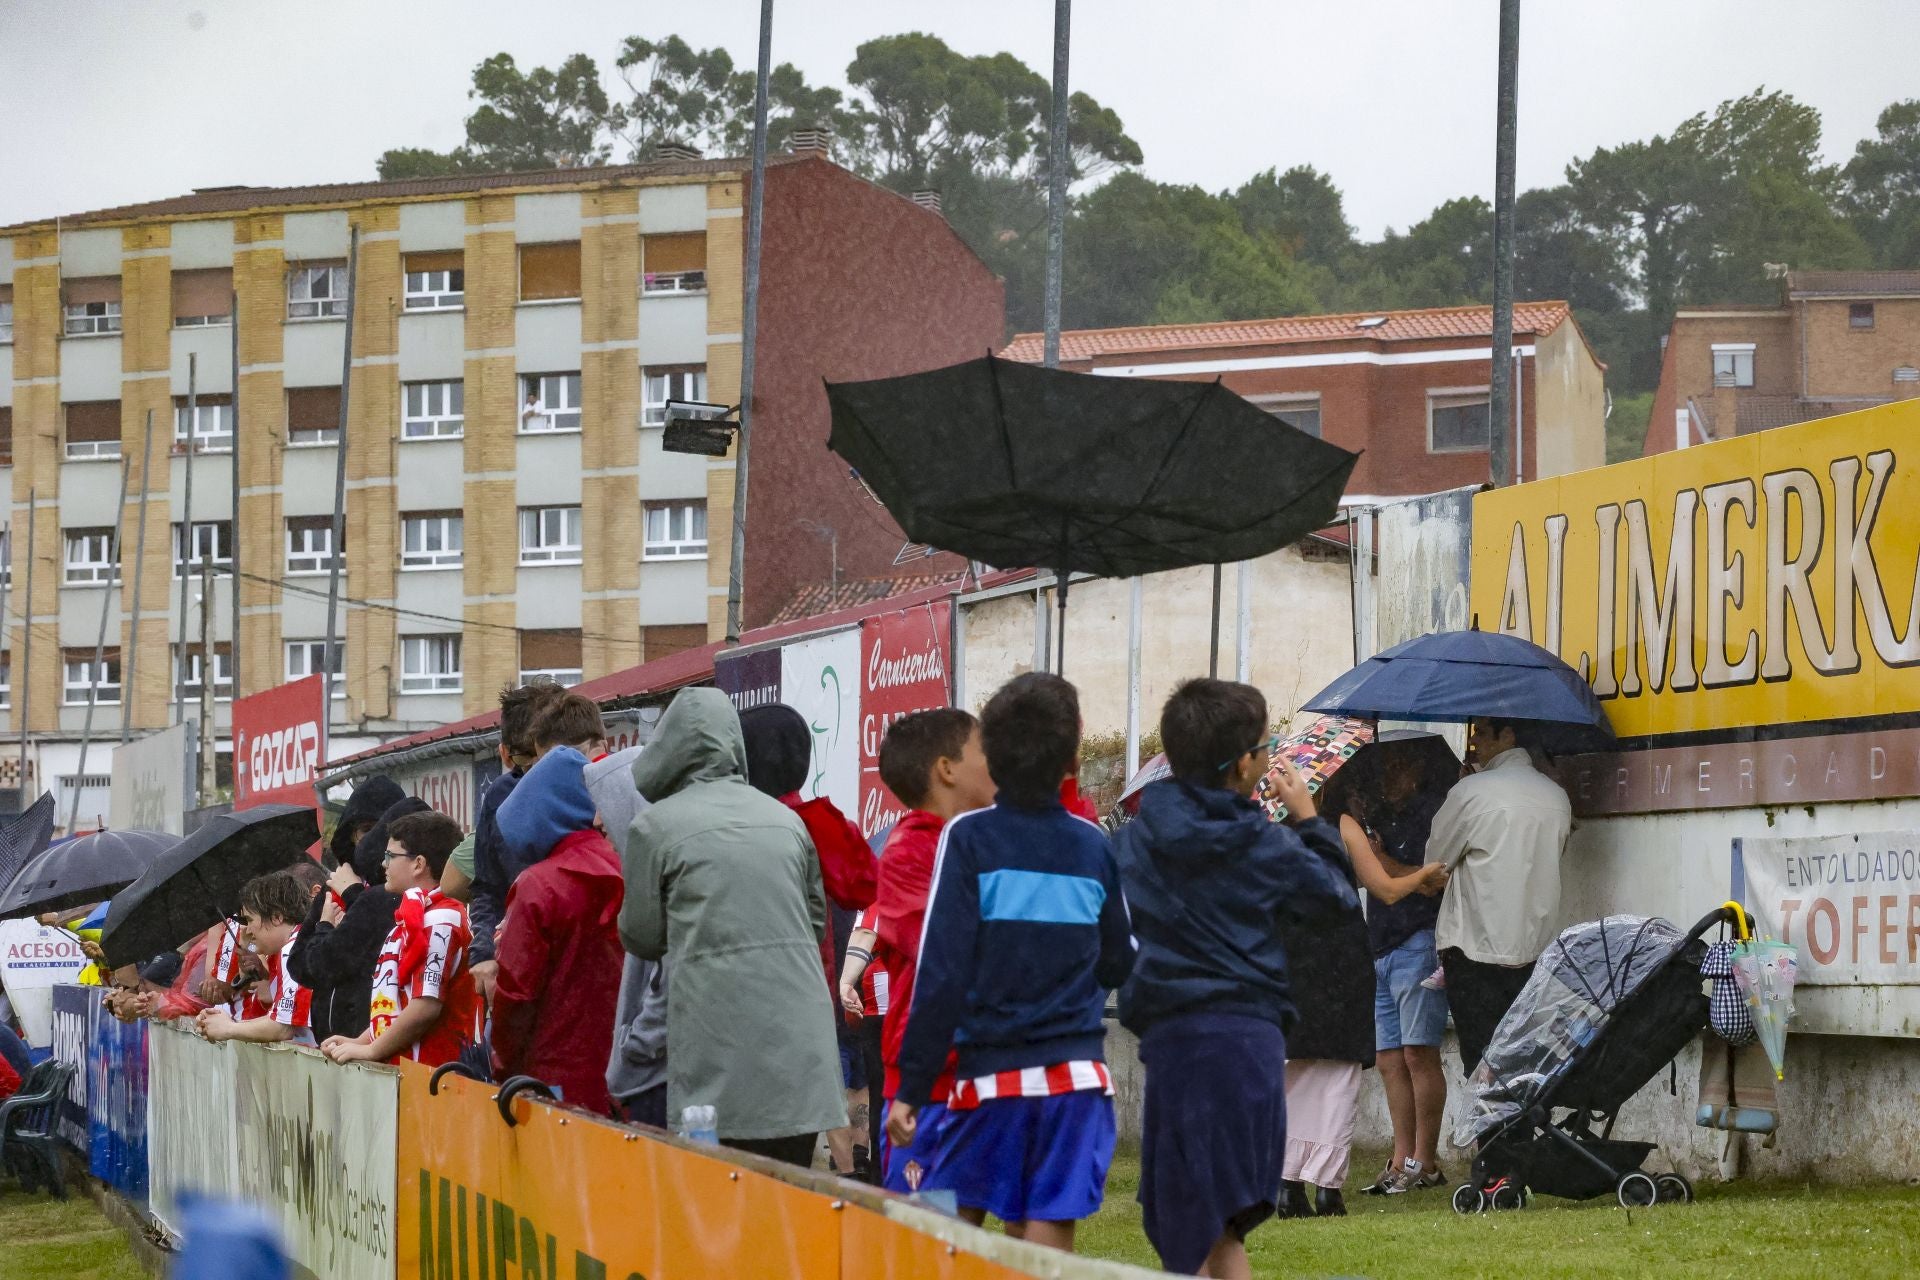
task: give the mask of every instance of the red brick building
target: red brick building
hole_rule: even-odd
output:
[[[1067,332],[1062,335],[1062,367],[1106,376],[1219,378],[1231,389],[1294,425],[1362,455],[1349,484],[1349,496],[1393,496],[1485,482],[1489,476],[1487,404],[1491,353],[1491,308],[1459,307]],[[1514,334],[1518,378],[1516,479],[1533,480],[1604,463],[1605,374],[1564,301],[1516,304]],[[1042,358],[1042,337],[1023,333],[1006,346],[1005,357],[1036,363]]]
[[[1773,308],[1734,304],[1678,310],[1665,342],[1661,378],[1649,419],[1644,452],[1651,454],[1823,417],[1920,394],[1920,271],[1864,271],[1856,272],[1791,272],[1783,280],[1781,303]]]

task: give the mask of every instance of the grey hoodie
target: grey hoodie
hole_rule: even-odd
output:
[[[666,958],[654,962],[629,955],[624,963],[615,1022],[613,1048],[607,1069],[609,1094],[622,1103],[667,1081],[667,999]],[[631,769],[642,749],[637,745],[590,763],[582,774],[609,840],[624,859],[631,822],[648,805],[633,783]]]

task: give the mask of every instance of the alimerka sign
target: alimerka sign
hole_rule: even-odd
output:
[[[1601,812],[1834,800],[1920,794],[1920,756],[1899,730],[1920,729],[1920,400],[1909,401],[1475,496],[1471,604],[1481,627],[1523,636],[1558,653],[1590,680],[1627,752],[1621,758],[1588,760],[1587,785]]]

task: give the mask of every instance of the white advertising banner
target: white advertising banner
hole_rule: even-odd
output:
[[[176,835],[184,834],[183,814],[190,755],[188,747],[189,724],[184,722],[113,749],[108,823],[112,829],[162,831]]]
[[[782,698],[806,719],[814,741],[814,768],[800,795],[808,800],[825,794],[843,814],[853,816],[859,812],[860,770],[859,730],[862,644],[858,628],[787,645],[780,650]]]
[[[181,1200],[188,1195],[230,1199],[239,1196],[233,1116],[236,1063],[243,1046],[210,1044],[195,1033],[154,1022],[149,1035],[148,1149],[151,1211],[164,1228],[176,1237],[182,1232]]]
[[[233,1102],[237,1170],[241,1189],[277,1211],[297,1273],[335,1280],[393,1280],[394,1270],[398,1073],[383,1067],[333,1065],[313,1051],[279,1047],[237,1046],[240,1050]]]
[[[26,1041],[36,1049],[50,1046],[52,1031],[52,987],[76,982],[87,961],[76,937],[62,930],[41,925],[30,919],[0,920],[0,982],[20,1021]]]
[[[1796,986],[1911,986],[1920,983],[1920,832],[1881,832],[1818,837],[1744,838],[1739,844],[1747,903],[1754,916],[1756,929],[1798,948]]]
[[[464,754],[437,760],[412,772],[395,772],[392,776],[409,794],[423,800],[436,811],[456,821],[464,831],[472,831],[475,819],[474,768],[472,758]]]

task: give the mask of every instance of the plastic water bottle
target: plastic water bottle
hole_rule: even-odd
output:
[[[690,1141],[717,1145],[719,1140],[717,1130],[717,1108],[711,1105],[684,1107],[681,1126],[682,1136]]]

